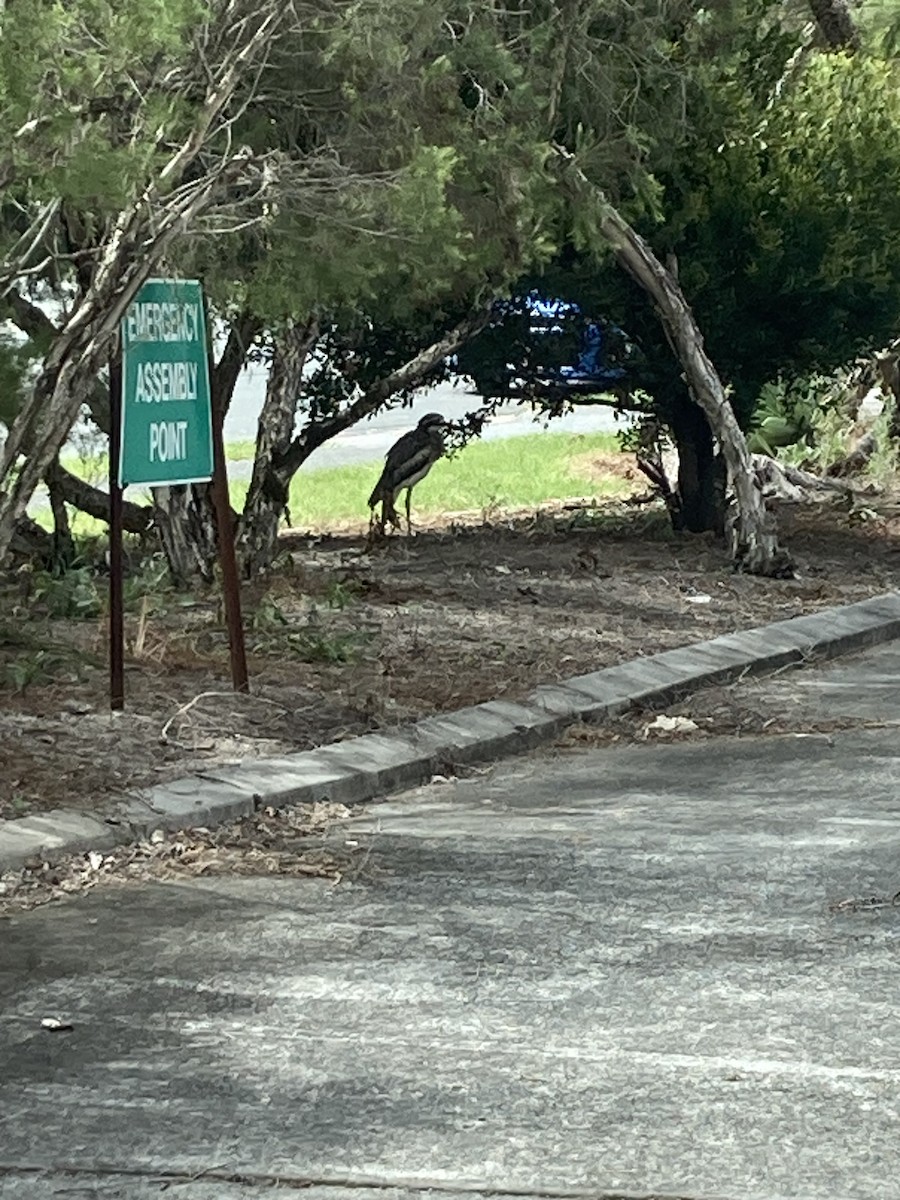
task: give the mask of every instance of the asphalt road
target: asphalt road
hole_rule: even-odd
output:
[[[0,924],[0,1197],[42,1200],[51,1196],[149,1197],[167,1186],[181,1200],[290,1195],[310,1180],[314,1199],[411,1200],[423,1193],[752,1200],[894,1200],[900,1196],[900,1007],[897,1002],[900,907],[832,908],[848,897],[890,896],[900,888],[899,649],[888,646],[852,661],[748,687],[772,711],[847,713],[879,725],[837,735],[727,740],[531,756],[462,782],[435,784],[369,808],[340,833],[368,850],[360,877],[339,885],[282,878],[231,878],[110,890]],[[50,1013],[72,1021],[70,1033],[44,1033],[39,1020]]]

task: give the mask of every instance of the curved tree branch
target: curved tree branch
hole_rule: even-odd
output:
[[[652,301],[671,346],[680,363],[694,403],[700,405],[723,452],[735,498],[732,556],[736,567],[753,574],[782,577],[793,573],[791,559],[778,545],[774,526],[758,489],[748,448],[721,380],[706,351],[700,329],[675,276],[659,260],[651,248],[583,172],[571,154],[561,147],[556,148],[561,168],[577,202],[593,202],[597,208],[601,234],[614,251],[621,266],[638,282]]]
[[[108,522],[109,516],[109,497],[107,493],[87,483],[59,465],[55,471],[55,480],[62,498],[67,503],[97,520]],[[148,531],[152,523],[153,514],[150,507],[123,500],[123,527],[127,533],[143,534]]]
[[[276,460],[274,465],[279,474],[292,476],[313,451],[336,435],[373,413],[388,399],[397,392],[412,386],[446,358],[455,353],[461,346],[484,328],[490,318],[491,304],[457,324],[442,337],[421,351],[395,370],[375,382],[355,401],[329,420],[309,424],[294,440],[286,453]]]

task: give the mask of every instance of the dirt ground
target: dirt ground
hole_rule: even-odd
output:
[[[779,509],[781,539],[795,555],[800,577],[783,582],[732,574],[723,549],[705,537],[674,537],[662,510],[611,502],[600,507],[560,504],[535,512],[458,516],[410,537],[394,537],[369,554],[360,531],[286,536],[280,569],[270,580],[246,586],[243,592],[253,695],[230,692],[227,644],[218,597],[175,595],[145,573],[128,581],[126,712],[107,712],[105,579],[83,578],[64,618],[25,574],[4,580],[0,598],[0,820],[65,806],[101,811],[126,791],[241,758],[298,750],[496,697],[520,698],[535,686],[676,646],[878,594],[895,587],[900,549],[900,505],[881,499],[860,514],[828,505]]]

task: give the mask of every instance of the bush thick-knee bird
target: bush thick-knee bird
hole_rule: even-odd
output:
[[[440,413],[428,413],[421,418],[416,428],[403,435],[389,450],[382,473],[368,501],[374,523],[376,506],[381,502],[382,510],[378,523],[379,529],[383,534],[387,521],[395,528],[400,528],[400,522],[396,512],[396,501],[402,491],[406,491],[407,531],[411,531],[410,509],[412,488],[424,477],[445,451],[445,434],[449,424]]]

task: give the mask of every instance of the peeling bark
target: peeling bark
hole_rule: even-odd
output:
[[[208,484],[153,488],[154,520],[157,527],[171,577],[176,586],[184,587],[197,577],[208,583],[213,582],[217,555],[216,528]]]
[[[703,410],[722,449],[735,499],[735,508],[731,554],[736,568],[763,576],[782,577],[792,572],[790,557],[779,547],[772,517],[766,511],[762,496],[757,486],[747,446],[720,379],[705,350],[701,333],[677,282],[655,256],[650,248],[610,205],[603,218],[602,229],[617,252],[621,264],[647,291],[653,299],[672,345],[680,360],[693,398]]]
[[[154,518],[171,576],[182,586],[197,576],[205,582],[213,581],[218,554],[218,536],[211,486],[206,483],[154,489]],[[230,406],[236,384],[250,348],[261,327],[261,321],[245,311],[232,323],[226,343],[219,361],[211,366],[210,374],[213,420],[221,425]]]
[[[752,462],[759,485],[765,494],[781,500],[796,502],[808,501],[814,495],[821,499],[825,494],[845,496],[852,495],[852,489],[827,477],[820,477],[811,473],[778,461],[770,456],[762,454],[752,454]]]
[[[720,378],[705,349],[700,330],[675,276],[663,265],[646,242],[583,173],[570,153],[557,145],[556,154],[561,167],[567,174],[576,202],[585,202],[585,192],[597,207],[601,234],[617,255],[619,263],[647,293],[652,300],[670,344],[681,365],[692,398],[704,412],[723,455],[734,496],[734,511],[731,526],[731,554],[735,569],[764,576],[783,577],[794,574],[790,556],[779,547],[773,521],[766,508],[755,477],[747,445]]]
[[[292,324],[275,335],[273,356],[264,402],[259,421],[252,477],[239,527],[238,550],[243,572],[248,578],[269,568],[274,558],[280,520],[288,504],[288,492],[292,475],[272,469],[273,461],[286,458],[291,446],[298,402],[301,394],[303,370],[318,335],[318,322],[314,318],[302,325]]]
[[[39,563],[47,569],[51,569],[53,564],[53,536],[29,517],[25,516],[16,522],[10,548],[10,554],[23,558],[28,564]]]
[[[731,553],[736,569],[764,576],[783,577],[792,573],[790,556],[779,547],[773,521],[767,512],[755,476],[746,443],[721,381],[705,350],[700,330],[677,281],[656,257],[649,245],[632,229],[613,206],[606,203],[601,220],[602,232],[616,251],[620,263],[651,296],[671,344],[680,361],[693,399],[701,407],[722,450],[735,500]]]

